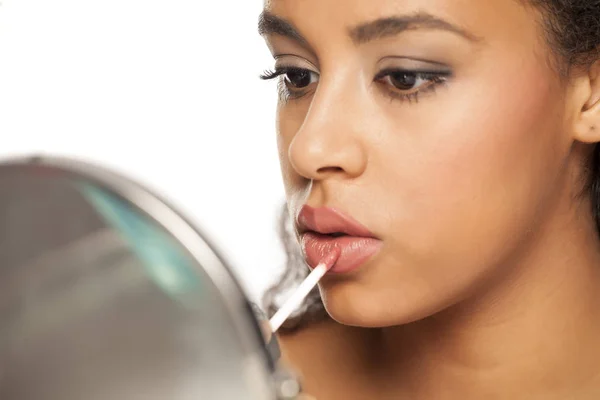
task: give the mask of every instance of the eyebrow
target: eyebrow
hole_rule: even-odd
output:
[[[263,36],[273,34],[275,34],[287,37],[297,41],[303,44],[308,44],[308,42],[290,22],[267,11],[263,11],[260,15],[258,25],[258,33]]]
[[[474,42],[481,41],[481,38],[445,20],[423,12],[417,14],[388,17],[379,19],[352,27],[348,31],[349,36],[356,45],[364,44],[376,40],[398,35],[403,32],[410,30],[424,29],[435,30],[443,30],[456,34]],[[259,18],[258,28],[259,34],[263,35],[276,34],[290,38],[304,44],[308,44],[308,42],[290,22],[265,10],[261,14]]]
[[[378,19],[374,21],[359,25],[350,29],[349,34],[355,44],[363,44],[375,40],[397,35],[408,30],[426,29],[433,30],[444,30],[458,35],[475,42],[482,39],[469,32],[443,19],[439,18],[427,13],[416,13],[418,14],[408,15]]]

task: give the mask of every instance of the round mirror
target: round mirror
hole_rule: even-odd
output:
[[[0,163],[0,344],[0,398],[4,400],[156,400],[273,399],[272,366],[250,305],[230,271],[203,236],[169,205],[134,182],[100,168],[79,162],[49,158],[31,158]]]

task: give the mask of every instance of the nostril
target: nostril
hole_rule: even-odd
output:
[[[340,167],[322,167],[317,170],[317,172],[321,174],[330,173],[337,173],[345,171]]]

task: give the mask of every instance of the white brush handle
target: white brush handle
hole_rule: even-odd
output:
[[[303,301],[326,273],[327,273],[328,268],[325,262],[322,262],[311,272],[292,295],[276,313],[272,317],[269,322],[273,333],[275,333],[296,309],[301,305]]]

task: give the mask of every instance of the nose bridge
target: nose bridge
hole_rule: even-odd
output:
[[[334,173],[354,177],[360,175],[366,167],[366,149],[361,137],[364,133],[360,131],[365,110],[361,105],[361,92],[359,80],[348,71],[343,72],[338,70],[328,79],[326,74],[322,73],[320,81],[302,125],[294,137],[289,150],[289,156],[291,163],[299,174],[311,179],[321,179]]]

